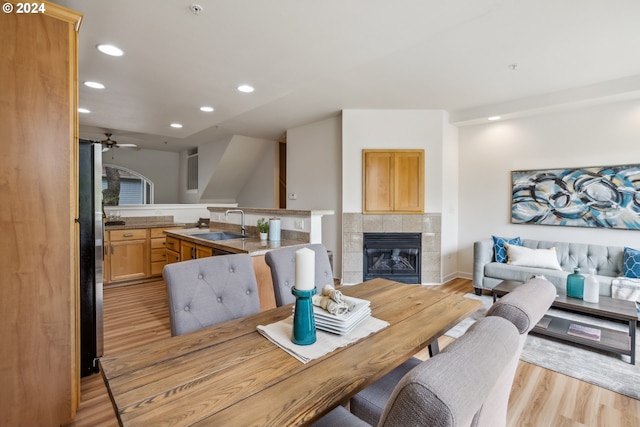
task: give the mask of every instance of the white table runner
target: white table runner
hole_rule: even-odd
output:
[[[307,363],[312,360],[319,358],[337,349],[348,345],[389,326],[388,322],[375,318],[370,316],[362,321],[356,328],[346,335],[338,335],[326,332],[320,330],[316,330],[316,342],[310,345],[302,346],[295,344],[291,341],[293,324],[293,315],[286,319],[264,326],[259,324],[256,329],[264,336],[279,347],[303,363]]]

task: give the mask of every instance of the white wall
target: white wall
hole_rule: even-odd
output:
[[[106,152],[103,152],[102,159],[103,164],[110,164],[124,167],[139,173],[154,183],[154,202],[159,204],[172,203],[178,203],[180,199],[179,192],[179,172],[180,158],[179,153],[154,150],[112,149]]]
[[[342,199],[344,212],[362,212],[362,149],[425,149],[425,212],[436,213],[442,211],[443,131],[443,120],[448,117],[446,112],[439,110],[343,110],[343,132],[342,136],[343,146],[343,190]]]
[[[473,257],[473,242],[494,235],[583,243],[593,243],[640,248],[640,231],[510,224],[510,211],[511,191],[510,172],[516,170],[613,165],[640,163],[640,101],[636,100],[532,117],[459,128],[459,239],[458,270],[471,278]]]
[[[186,150],[180,153],[180,171],[179,179],[180,203],[199,203],[202,195],[206,188],[217,167],[219,162],[232,139],[232,135],[200,146],[198,148],[198,191],[187,192],[186,176],[188,155]]]
[[[246,183],[236,198],[238,206],[243,206],[261,208],[277,208],[277,194],[279,182],[278,169],[278,147],[279,143],[276,141],[268,141],[260,160],[256,165]]]
[[[458,276],[457,268],[458,264],[457,256],[458,248],[458,222],[459,200],[459,177],[458,158],[459,154],[458,145],[458,129],[448,123],[448,115],[443,117],[442,150],[442,204],[441,227],[441,267],[443,282],[450,280]]]
[[[438,110],[343,110],[343,190],[342,199],[344,212],[362,212],[362,149],[425,149],[425,213],[441,213],[441,223],[439,239],[442,256],[440,269],[443,279],[454,278],[457,274],[458,214],[458,163],[457,128],[449,124],[449,116],[446,111]]]
[[[341,196],[342,178],[341,167],[342,161],[341,156],[342,144],[341,133],[342,121],[340,117],[336,117],[287,130],[287,193],[294,193],[298,196],[296,200],[287,199],[287,209],[320,210],[333,210],[335,215],[322,216],[322,241],[325,246],[334,253],[333,260],[334,276],[340,277],[342,266],[341,262],[342,256]]]

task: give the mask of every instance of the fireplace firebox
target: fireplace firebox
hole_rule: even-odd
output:
[[[365,281],[376,278],[384,278],[410,284],[421,283],[420,269],[421,265],[421,233],[363,233],[363,277]]]

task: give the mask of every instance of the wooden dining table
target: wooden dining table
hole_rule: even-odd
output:
[[[213,326],[191,333],[155,342],[123,353],[106,356],[100,359],[101,371],[120,424],[126,426],[282,426],[310,424],[378,379],[430,344],[450,328],[481,307],[480,302],[454,294],[436,291],[424,286],[404,284],[384,279],[375,279],[357,285],[341,287],[343,294],[370,300],[372,316],[389,322],[389,326],[356,342],[304,364],[271,342],[257,331],[257,325],[267,325],[292,315],[292,306],[284,306]]]

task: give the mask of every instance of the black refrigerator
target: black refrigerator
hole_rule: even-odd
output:
[[[80,372],[83,377],[98,372],[98,358],[103,354],[103,238],[104,234],[103,225],[102,190],[102,155],[101,144],[86,140],[80,140],[78,161],[79,167],[78,175],[79,193],[79,254],[80,270],[79,274],[80,314]]]

